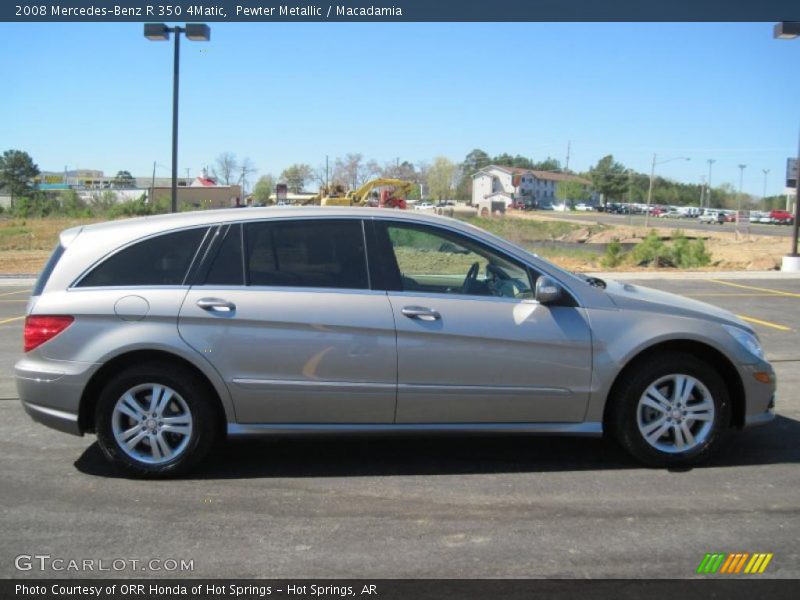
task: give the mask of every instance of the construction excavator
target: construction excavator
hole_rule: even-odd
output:
[[[386,208],[406,209],[407,205],[405,198],[414,184],[403,180],[386,178],[380,178],[369,181],[354,191],[344,193],[343,187],[338,185],[323,187],[320,191],[320,204],[324,206],[360,206],[371,205]],[[373,193],[379,189],[377,197],[373,199]]]

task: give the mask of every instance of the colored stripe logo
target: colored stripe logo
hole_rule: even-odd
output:
[[[707,553],[697,568],[696,573],[701,574],[759,574],[763,573],[773,557],[773,553]]]

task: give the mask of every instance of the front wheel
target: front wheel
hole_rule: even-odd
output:
[[[104,388],[98,401],[96,413],[96,429],[99,444],[106,457],[138,475],[163,476],[175,474],[186,470],[204,457],[213,444],[216,436],[215,415],[212,398],[207,388],[194,372],[180,367],[165,368],[156,364],[147,364],[124,370]]]
[[[623,385],[611,402],[610,426],[621,445],[638,460],[650,466],[689,466],[697,464],[708,458],[719,444],[730,420],[730,402],[726,385],[716,370],[708,364],[692,356],[683,354],[669,354],[650,358],[634,367],[635,372]]]

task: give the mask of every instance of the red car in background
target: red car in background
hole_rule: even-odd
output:
[[[773,223],[789,225],[793,224],[794,218],[792,214],[786,211],[780,210],[773,210],[768,214]]]

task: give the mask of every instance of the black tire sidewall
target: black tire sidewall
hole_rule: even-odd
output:
[[[615,400],[612,423],[615,435],[621,445],[637,459],[650,466],[689,466],[698,464],[708,458],[718,446],[728,427],[730,420],[730,400],[727,387],[718,372],[710,365],[694,356],[681,354],[670,354],[663,356],[652,357],[638,365],[630,379],[626,382]],[[715,415],[711,431],[705,441],[688,451],[677,453],[668,453],[660,451],[652,446],[643,438],[637,423],[637,411],[640,398],[651,384],[662,377],[673,374],[682,374],[692,376],[698,380],[708,389],[715,406]]]
[[[216,430],[214,421],[215,417],[208,391],[196,375],[187,369],[146,364],[124,370],[118,376],[113,376],[100,393],[96,407],[95,422],[98,442],[105,456],[113,462],[120,464],[134,474],[144,476],[164,476],[184,472],[203,458],[213,444]],[[170,461],[159,465],[154,465],[138,461],[131,457],[120,448],[112,430],[112,416],[116,403],[125,392],[138,385],[147,383],[156,383],[170,387],[178,393],[186,403],[192,416],[192,431],[189,443],[182,453]]]

